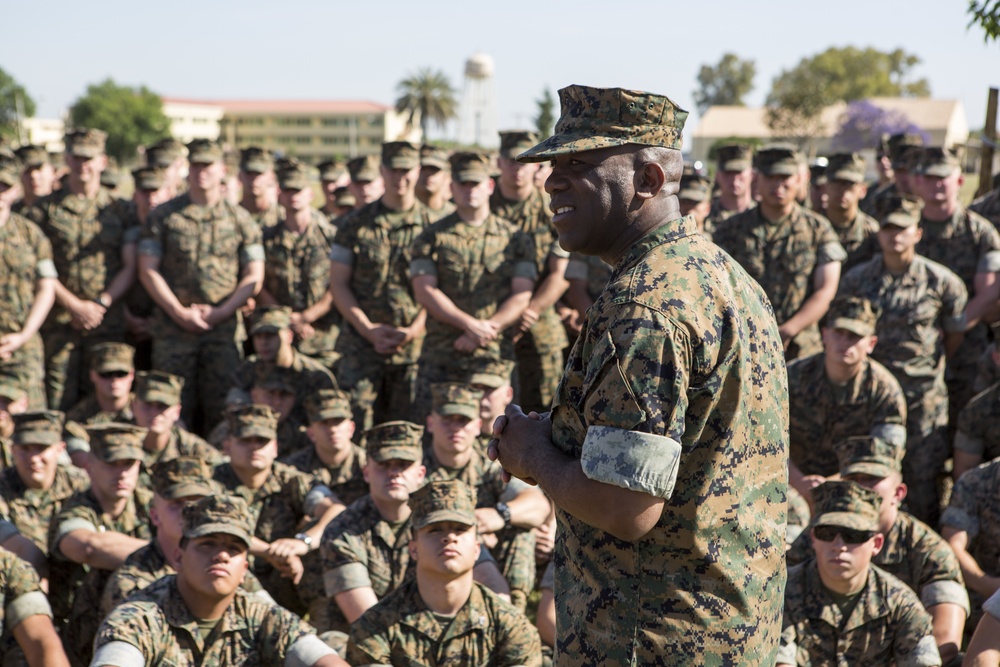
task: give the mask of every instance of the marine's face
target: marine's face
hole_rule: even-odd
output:
[[[137,485],[140,468],[139,460],[128,459],[111,462],[100,461],[92,454],[88,470],[92,485],[102,496],[120,499],[131,496]]]
[[[383,165],[381,169],[384,185],[384,191],[392,193],[400,197],[408,195],[414,192],[420,173],[420,167],[418,166],[411,169],[395,169],[387,167]]]
[[[222,161],[217,161],[210,163],[191,163],[188,178],[190,187],[198,189],[202,191],[208,191],[219,187],[222,183],[226,175],[226,168]]]
[[[297,398],[296,394],[286,388],[272,387],[262,387],[254,385],[251,389],[251,400],[254,404],[265,405],[276,411],[279,415],[279,423],[284,422],[288,417],[295,406]]]
[[[480,404],[481,429],[488,432],[492,431],[492,425],[496,418],[504,414],[506,408],[511,402],[513,398],[513,390],[510,384],[505,384],[499,387],[489,387],[482,385],[472,385],[478,390],[484,392]]]
[[[811,533],[812,541],[817,560],[817,566],[826,577],[841,581],[850,581],[867,571],[873,557],[880,550],[882,543],[882,535],[877,533],[866,541],[855,544],[847,543],[842,534],[837,534],[832,541],[825,541],[817,538],[815,527]]]
[[[482,181],[466,181],[460,182],[453,180],[451,188],[454,202],[459,211],[471,213],[489,206],[489,199],[494,190],[494,182],[492,178],[487,178]]]
[[[450,173],[435,166],[422,166],[419,173],[418,186],[431,194],[436,194],[448,185],[450,178]]]
[[[861,336],[845,329],[825,327],[822,330],[822,337],[827,358],[831,358],[840,363],[850,366],[862,362],[871,352],[875,348],[876,336]]]
[[[410,493],[414,492],[422,483],[425,475],[425,467],[419,462],[397,459],[391,459],[384,461],[376,461],[372,458],[368,458],[364,468],[364,477],[369,486],[370,493],[374,499],[389,502],[404,502],[408,500]]]
[[[188,540],[184,548],[179,551],[178,575],[196,592],[211,598],[225,597],[235,592],[243,582],[248,568],[247,545],[237,537],[223,533],[216,533]]]
[[[538,163],[521,163],[512,158],[508,158],[500,157],[498,161],[501,182],[507,187],[520,188],[526,187],[534,182],[534,176],[538,169]]]
[[[95,388],[95,393],[105,398],[112,399],[119,399],[125,397],[130,393],[134,379],[134,371],[110,370],[112,371],[91,371],[90,376]]]
[[[240,171],[240,179],[244,193],[251,193],[256,198],[264,197],[276,183],[275,175],[273,170],[268,170],[263,172],[252,172]]]
[[[957,204],[960,191],[964,178],[959,169],[955,168],[949,176],[944,177],[921,174],[911,178],[911,185],[916,195],[929,204],[934,204],[945,206]]]
[[[227,450],[233,467],[240,470],[259,472],[270,469],[277,456],[278,450],[276,440],[258,436],[240,438],[229,438]]]
[[[356,207],[358,208],[374,201],[381,197],[384,191],[384,186],[382,178],[380,177],[372,181],[352,181],[348,186],[349,191],[353,194],[357,202]]]
[[[303,211],[310,207],[313,199],[314,193],[311,187],[307,187],[300,189],[282,189],[279,193],[279,203],[285,208],[294,212]]]
[[[452,455],[466,453],[474,446],[476,439],[481,431],[481,419],[471,419],[463,415],[441,415],[433,412],[427,419],[428,429],[432,436],[432,445],[436,451],[446,452]]]
[[[453,521],[439,521],[416,530],[416,539],[411,543],[416,558],[418,570],[441,575],[459,575],[472,570],[478,558],[480,550],[476,527]]]
[[[33,194],[40,196],[51,193],[55,176],[55,171],[52,165],[48,163],[43,164],[32,168],[25,169],[22,175],[22,184],[26,191],[30,191]]]
[[[11,448],[13,457],[14,466],[18,475],[27,487],[31,489],[48,489],[53,482],[59,458],[65,447],[63,442],[46,445],[41,444],[31,445],[16,445]]]
[[[318,451],[331,452],[341,452],[350,446],[351,439],[355,431],[355,424],[354,420],[338,417],[333,417],[325,420],[310,423],[307,429],[308,436]]]
[[[881,227],[877,235],[878,241],[883,253],[900,255],[914,249],[916,245],[922,237],[922,231],[919,226],[915,225],[904,227],[890,224]]]
[[[180,413],[180,404],[170,406],[160,402],[149,402],[136,398],[132,406],[136,424],[142,428],[146,428],[155,433],[164,433],[173,427],[179,419]]]
[[[827,200],[827,208],[836,209],[842,211],[848,211],[853,210],[857,207],[860,200],[864,195],[866,187],[863,183],[856,183],[846,180],[832,179],[826,184]]]
[[[742,197],[748,192],[752,181],[752,168],[736,171],[721,171],[717,172],[716,179],[722,192],[728,193],[735,197]]]
[[[82,183],[90,183],[99,180],[107,164],[107,158],[104,154],[89,158],[66,153],[66,162],[71,177]]]
[[[801,174],[783,175],[778,174],[772,175],[767,175],[760,173],[758,177],[759,193],[762,202],[766,205],[776,207],[785,207],[795,202],[800,189],[801,179]]]
[[[157,535],[168,544],[175,545],[179,543],[183,533],[183,508],[189,503],[199,500],[202,496],[189,496],[173,499],[167,499],[155,494],[150,509],[150,520],[157,529]]]

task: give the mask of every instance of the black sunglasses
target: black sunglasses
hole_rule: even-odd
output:
[[[126,371],[116,370],[114,371],[107,371],[98,373],[99,376],[104,379],[120,379],[125,377],[130,374]]]
[[[868,531],[853,529],[837,526],[824,525],[814,527],[813,532],[816,539],[825,542],[833,542],[839,533],[845,544],[855,545],[864,543],[871,539],[876,533]]]

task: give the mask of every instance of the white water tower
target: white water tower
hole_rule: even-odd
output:
[[[494,61],[489,55],[478,53],[468,59],[465,64],[463,92],[460,109],[459,142],[465,145],[474,145],[484,148],[496,148],[500,145],[496,117],[496,102],[493,83]]]

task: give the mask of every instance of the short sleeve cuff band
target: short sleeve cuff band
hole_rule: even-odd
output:
[[[648,494],[658,498],[669,499],[673,493],[682,449],[679,443],[668,437],[605,426],[590,426],[582,448],[581,462],[584,474],[592,480]]]

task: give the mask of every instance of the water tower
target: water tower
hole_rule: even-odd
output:
[[[496,116],[496,104],[493,81],[494,65],[492,57],[478,52],[465,62],[463,93],[460,107],[459,142],[466,145],[476,145],[483,148],[495,148],[499,146],[499,140]]]

